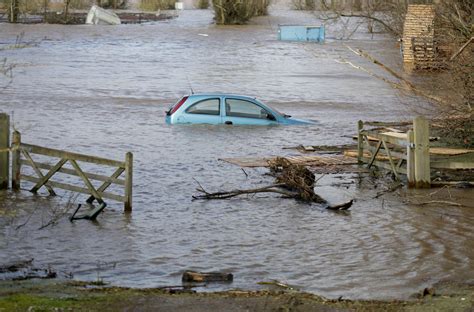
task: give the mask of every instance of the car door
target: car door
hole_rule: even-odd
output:
[[[189,105],[185,110],[182,115],[178,117],[178,123],[203,124],[218,124],[222,123],[221,110],[221,100],[218,96],[214,98],[208,98],[199,100]]]
[[[230,97],[226,97],[224,100],[225,104],[225,110],[223,118],[223,122],[226,124],[243,125],[269,125],[278,124],[274,116],[267,110],[256,103],[246,99],[242,99]]]

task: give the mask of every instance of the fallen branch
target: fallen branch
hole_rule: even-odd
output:
[[[414,94],[422,96],[430,100],[443,104],[447,104],[446,101],[438,97],[433,96],[425,91],[421,90],[416,87],[409,81],[396,72],[373,57],[366,52],[360,49],[356,50],[346,45],[347,48],[354,53],[359,56],[364,57],[371,61],[373,63],[381,67],[388,72],[393,76],[403,82],[404,85],[390,81],[380,76],[376,75],[372,73],[367,70],[360,67],[358,68],[367,72],[373,76],[382,80],[392,85],[393,87],[408,90],[414,93]],[[349,64],[356,68],[359,67],[352,64]]]
[[[352,200],[343,204],[335,205],[330,205],[321,197],[314,192],[315,185],[324,175],[316,179],[313,173],[305,167],[301,165],[293,164],[286,158],[278,157],[276,159],[269,161],[271,174],[275,177],[276,183],[271,185],[258,188],[248,189],[238,189],[230,191],[222,191],[213,193],[206,191],[202,185],[197,181],[199,186],[196,190],[203,194],[197,195],[193,195],[193,199],[226,199],[242,195],[262,193],[276,193],[284,196],[288,198],[292,198],[302,200],[306,202],[312,202],[326,205],[325,209],[338,210],[346,210],[350,208],[353,202]]]
[[[299,290],[299,288],[290,285],[277,280],[273,280],[269,281],[263,281],[256,283],[259,285],[268,285],[275,286],[286,289],[291,290]]]
[[[196,189],[199,192],[203,193],[203,195],[192,195],[193,199],[226,199],[241,195],[249,194],[264,193],[276,193],[284,195],[290,197],[294,197],[298,195],[296,193],[278,189],[278,187],[283,187],[285,184],[274,184],[265,187],[250,189],[238,189],[230,191],[216,192],[212,193],[208,192],[202,188],[202,186]]]
[[[443,204],[447,205],[461,207],[465,205],[459,203],[447,201],[443,201],[433,200],[431,201],[423,202],[419,203],[415,203],[418,205],[422,205],[439,204]]]
[[[449,60],[449,61],[453,61],[458,55],[462,53],[465,48],[472,42],[474,41],[474,37],[471,37],[455,54],[453,54]]]

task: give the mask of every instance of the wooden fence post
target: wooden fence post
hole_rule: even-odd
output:
[[[14,131],[12,137],[12,148],[14,149],[12,152],[12,189],[17,191],[20,190],[20,185],[21,181],[20,180],[21,170],[20,153],[21,135],[18,131]]]
[[[419,116],[414,119],[413,125],[415,149],[415,156],[414,154],[415,162],[415,186],[418,188],[428,188],[431,186],[430,173],[430,165],[429,142],[429,124],[427,120],[423,117]]]
[[[362,161],[363,155],[363,137],[361,132],[363,129],[363,125],[364,127],[363,121],[359,120],[358,123],[358,132],[357,130],[358,138],[358,155],[357,153],[358,161],[359,165],[363,163],[363,159]]]
[[[2,152],[0,151],[0,190],[9,188],[9,153],[8,148],[10,148],[10,120],[9,116],[5,113],[0,113],[0,150],[5,150]]]
[[[127,214],[132,212],[132,199],[133,177],[133,155],[130,151],[126,153],[125,166],[125,195],[124,210]]]
[[[411,187],[415,186],[415,166],[414,145],[414,134],[413,130],[409,130],[407,133],[407,174],[408,186]]]

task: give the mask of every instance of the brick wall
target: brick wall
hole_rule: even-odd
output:
[[[431,67],[434,65],[435,59],[435,44],[434,40],[435,28],[435,9],[433,5],[409,5],[405,19],[403,33],[403,61],[406,69],[419,69]]]

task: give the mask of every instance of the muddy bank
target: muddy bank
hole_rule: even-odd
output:
[[[195,293],[189,292],[175,293],[162,289],[138,289],[111,287],[97,287],[90,283],[74,281],[57,281],[31,280],[19,282],[0,282],[0,310],[11,311],[124,311],[135,310],[148,311],[324,311],[467,311],[473,308],[474,286],[452,282],[439,283],[419,294],[414,295],[414,299],[403,301],[347,300],[341,298],[332,300],[311,294],[296,292],[286,292],[275,290],[249,291],[232,290],[223,292],[205,293]]]

